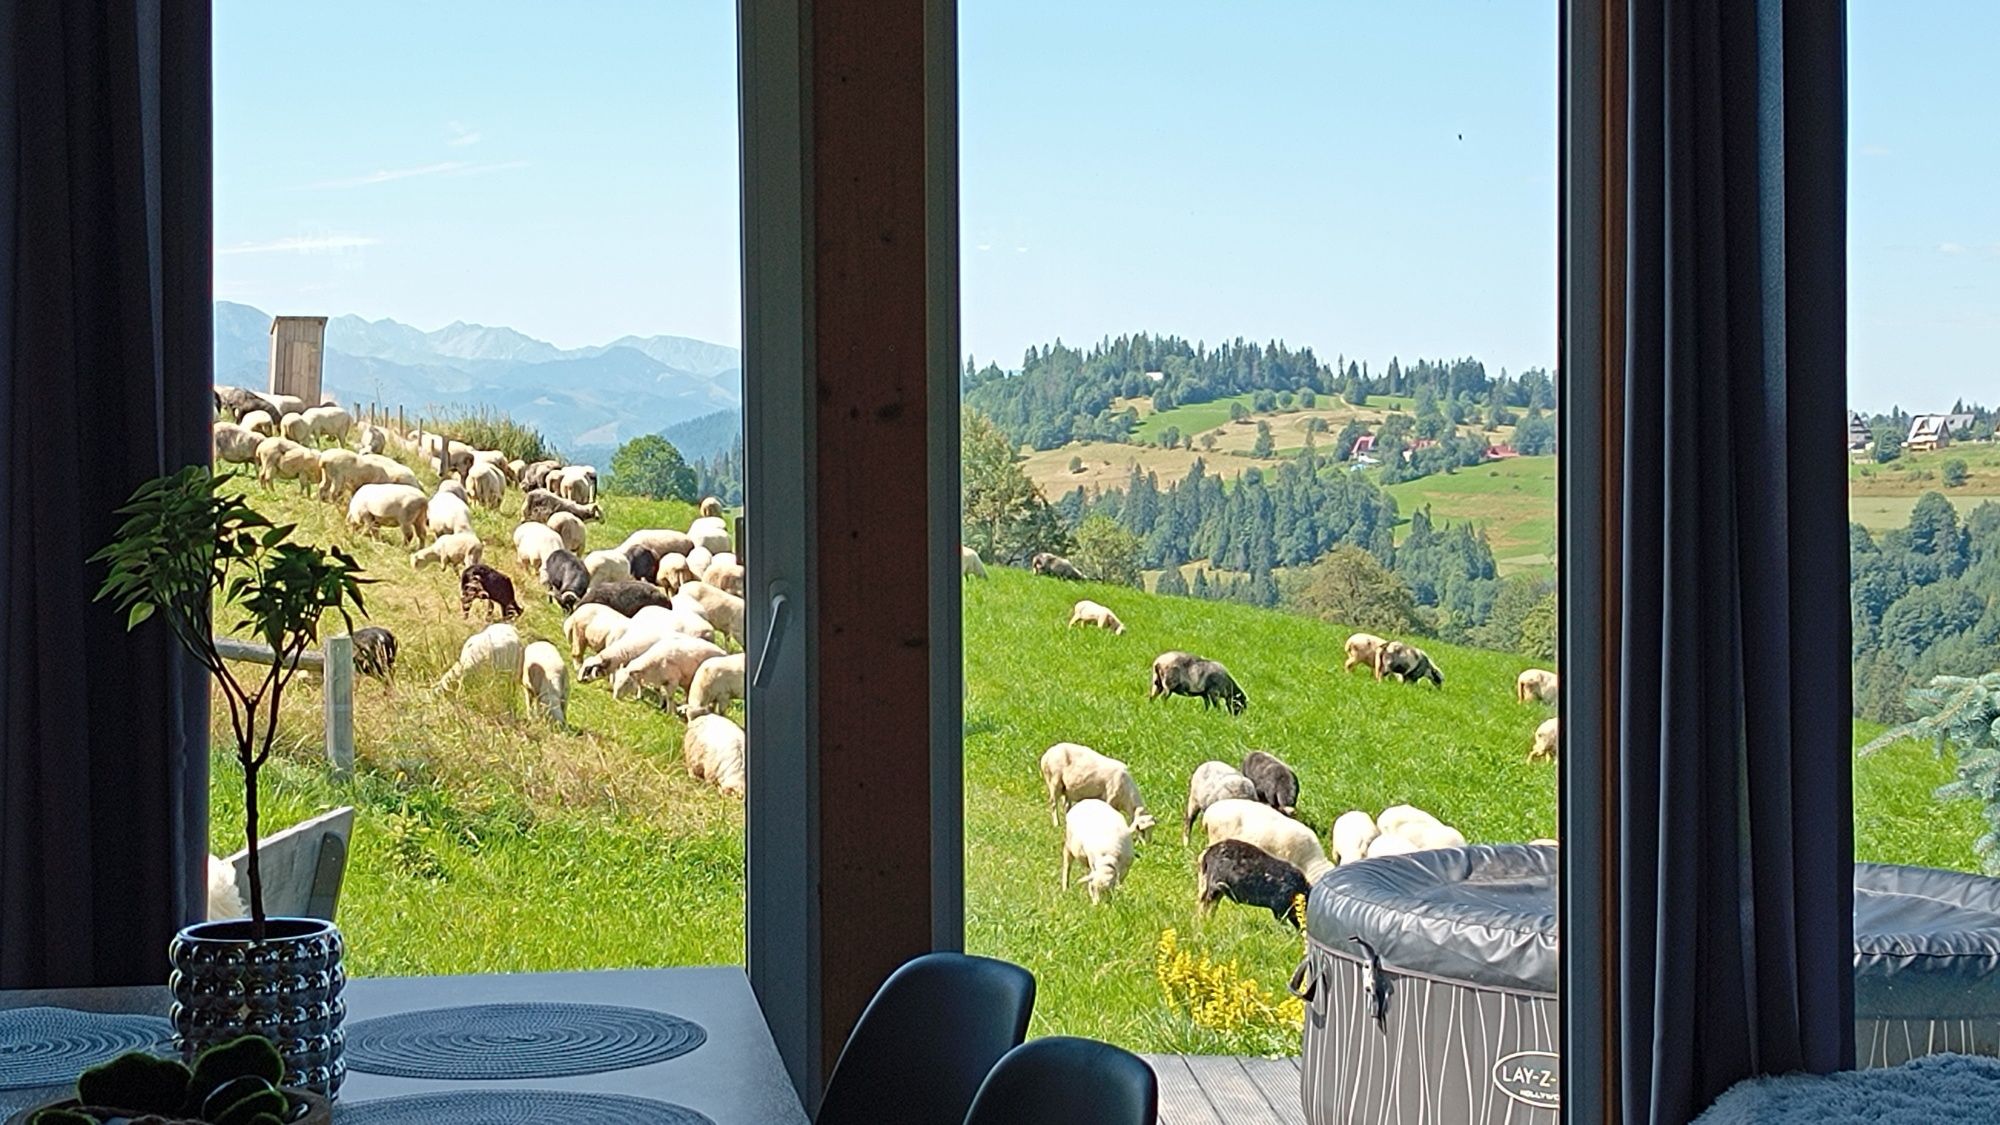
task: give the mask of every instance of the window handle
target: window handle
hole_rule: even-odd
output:
[[[751,687],[761,687],[765,685],[770,663],[783,638],[788,598],[780,584],[775,584],[771,598],[767,631],[751,683]]]

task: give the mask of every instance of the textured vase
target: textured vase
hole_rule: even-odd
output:
[[[203,1048],[254,1032],[274,1042],[287,1067],[283,1084],[335,1098],[344,1078],[344,1001],[343,940],[335,924],[313,918],[268,918],[265,938],[252,939],[252,924],[247,918],[199,923],[184,928],[170,944],[172,1005],[169,1013],[178,1049],[189,1062]]]

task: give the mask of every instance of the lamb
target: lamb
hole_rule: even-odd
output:
[[[1309,894],[1310,885],[1301,869],[1241,840],[1225,839],[1204,849],[1198,864],[1198,910],[1204,914],[1211,912],[1217,901],[1225,898],[1242,905],[1265,907],[1279,920],[1288,922],[1296,929],[1300,924],[1299,902]]]
[[[1372,633],[1358,632],[1351,635],[1345,643],[1345,659],[1343,663],[1343,672],[1349,672],[1358,665],[1371,670],[1375,667],[1377,655],[1381,648],[1388,643],[1386,639]]]
[[[400,484],[368,484],[356,490],[348,506],[347,523],[364,534],[373,535],[378,526],[393,524],[398,527],[404,544],[421,544],[424,537],[422,529],[430,501],[419,488]]]
[[[279,478],[297,480],[303,489],[308,488],[320,465],[315,452],[287,438],[281,437],[268,437],[261,440],[256,451],[259,483],[271,485]]]
[[[513,626],[502,623],[491,625],[463,642],[457,662],[443,674],[437,684],[438,691],[449,689],[474,672],[488,669],[512,678],[519,674],[522,663],[523,647],[518,633]]]
[[[629,617],[634,615],[644,606],[670,606],[670,599],[667,593],[649,583],[635,580],[606,582],[589,588],[581,600],[583,604],[604,604]]]
[[[475,532],[465,531],[442,535],[430,545],[415,552],[410,556],[411,566],[417,570],[431,564],[449,564],[455,567],[464,567],[480,564],[483,559],[483,544]]]
[[[627,581],[633,578],[628,557],[617,550],[600,550],[590,552],[583,556],[583,562],[588,573],[590,586],[594,586],[613,581]]]
[[[557,549],[544,559],[540,572],[540,578],[552,601],[567,611],[576,608],[590,585],[588,572],[579,556],[566,549]]]
[[[524,573],[539,575],[547,557],[564,548],[560,535],[544,523],[531,521],[522,523],[515,528],[512,535],[516,548],[516,558]]]
[[[684,757],[690,774],[698,779],[710,782],[725,794],[741,798],[745,791],[745,738],[743,729],[725,716],[710,714],[689,721],[683,740]]]
[[[1149,699],[1172,695],[1181,695],[1202,698],[1205,710],[1220,703],[1233,715],[1240,715],[1247,707],[1247,697],[1222,664],[1183,652],[1171,651],[1158,656],[1152,666],[1152,684]]]
[[[1087,799],[1100,799],[1129,819],[1133,830],[1145,839],[1157,821],[1146,809],[1130,770],[1124,763],[1076,743],[1058,742],[1045,751],[1040,760],[1040,770],[1046,790],[1053,823],[1060,825],[1062,808]]]
[[[358,673],[387,679],[392,672],[397,655],[397,642],[393,633],[385,627],[370,625],[351,631],[353,666]]]
[[[612,549],[622,553],[628,565],[630,578],[655,583],[658,575],[659,557],[650,550],[642,546]]]
[[[603,516],[601,507],[596,504],[577,504],[546,489],[537,488],[528,492],[524,505],[522,519],[529,521],[545,521],[552,512],[565,511],[584,520],[601,520]]]
[[[1377,653],[1375,665],[1375,678],[1378,682],[1388,675],[1393,675],[1406,684],[1429,678],[1440,690],[1444,681],[1441,672],[1423,650],[1399,641],[1389,641],[1383,645]]]
[[[723,505],[717,497],[708,496],[701,499],[698,514],[704,517],[720,517],[723,512]]]
[[[1064,821],[1065,830],[1062,849],[1061,886],[1064,891],[1069,890],[1071,862],[1081,860],[1087,870],[1082,881],[1093,906],[1102,903],[1119,883],[1132,862],[1134,830],[1116,810],[1103,801],[1092,798],[1080,801],[1069,809]]]
[[[611,675],[611,694],[614,699],[623,699],[629,686],[635,698],[651,691],[659,696],[663,706],[671,706],[676,691],[683,691],[691,685],[697,671],[705,661],[725,655],[722,649],[712,643],[674,633],[662,635],[644,652],[625,663]]]
[[[1033,573],[1073,581],[1083,581],[1086,577],[1071,561],[1061,556],[1046,552],[1040,552],[1031,557],[1030,568]]]
[[[277,415],[270,413],[263,409],[253,409],[247,413],[239,416],[237,425],[266,437],[277,436],[278,432],[276,419]]]
[[[469,510],[463,499],[452,493],[441,489],[427,501],[425,522],[428,535],[434,538],[457,533],[471,534],[473,530]]]
[[[546,522],[561,538],[564,548],[578,555],[583,553],[586,541],[586,532],[583,522],[571,513],[558,511],[550,514]]]
[[[257,449],[264,439],[263,435],[232,422],[216,421],[212,427],[212,437],[215,462],[255,463],[257,459]]]
[[[636,548],[643,548],[652,552],[656,559],[664,561],[669,555],[678,554],[684,557],[693,547],[693,543],[686,533],[670,529],[642,529],[633,531],[620,545],[620,549],[629,552]]]
[[[715,557],[703,572],[701,578],[703,583],[717,588],[739,599],[745,595],[747,577],[745,567],[735,560],[734,554],[726,552]]]
[[[1296,771],[1281,759],[1265,751],[1257,750],[1246,755],[1240,771],[1253,782],[1257,799],[1289,816],[1295,816],[1300,787]]]
[[[699,666],[687,688],[687,702],[679,711],[683,718],[691,720],[704,715],[724,712],[731,701],[744,699],[746,674],[745,653],[739,653],[708,659]]]
[[[473,501],[486,508],[497,510],[505,493],[506,481],[499,469],[489,462],[472,462],[465,468],[463,475],[466,487]]]
[[[550,490],[577,504],[590,504],[596,499],[596,473],[594,468],[589,466],[570,466],[559,471],[555,476],[555,484]]]
[[[1315,883],[1325,874],[1333,869],[1317,836],[1305,825],[1260,802],[1232,798],[1217,801],[1208,807],[1203,816],[1208,841],[1211,845],[1226,839],[1242,840],[1300,869],[1310,883]]]
[[[1187,843],[1193,822],[1211,805],[1220,800],[1232,798],[1256,800],[1255,785],[1233,766],[1224,762],[1210,760],[1197,767],[1190,779],[1188,796],[1183,825],[1182,844]]]
[[[362,453],[383,454],[387,445],[387,432],[370,423],[364,422],[359,426],[355,436],[356,451]]]
[[[1342,814],[1335,822],[1331,835],[1335,860],[1342,865],[1355,862],[1368,856],[1370,845],[1380,834],[1375,818],[1361,810],[1353,810]]]
[[[979,553],[971,548],[962,545],[959,549],[961,573],[961,577],[973,577],[984,579],[988,576]]]
[[[1466,839],[1458,830],[1441,822],[1428,812],[1408,805],[1400,805],[1385,809],[1376,822],[1383,837],[1396,836],[1413,846],[1410,850],[1428,850],[1466,846]],[[1375,844],[1370,844],[1370,856],[1376,855]]]
[[[1551,717],[1540,724],[1535,733],[1532,747],[1527,758],[1528,762],[1549,761],[1556,761],[1559,744],[1559,717]]]
[[[535,641],[527,646],[522,655],[522,684],[529,706],[538,708],[560,728],[566,726],[566,704],[569,682],[567,666],[557,647],[545,641]]]
[[[473,603],[477,601],[489,601],[501,611],[503,621],[509,621],[521,616],[523,611],[517,601],[512,580],[494,568],[483,564],[470,564],[460,574],[461,608],[462,618],[467,618]]]
[[[1558,702],[1559,678],[1556,672],[1532,668],[1519,673],[1516,685],[1517,702],[1524,703],[1533,700],[1553,706]]]
[[[313,439],[324,438],[336,444],[344,443],[355,422],[348,411],[336,405],[330,404],[309,408],[302,412],[301,417],[306,433]]]
[[[740,645],[745,640],[745,605],[743,599],[704,582],[697,581],[684,584],[677,592],[690,598],[701,606],[703,615],[718,629],[730,636]]]
[[[1068,626],[1073,627],[1081,623],[1108,630],[1120,635],[1126,630],[1122,622],[1112,610],[1097,602],[1086,599],[1076,602]]]
[[[559,461],[546,459],[529,462],[518,474],[519,482],[524,492],[532,491],[543,487],[549,474],[561,467]]]
[[[582,659],[586,651],[596,653],[617,640],[632,625],[632,620],[604,605],[591,604],[579,606],[567,616],[563,624],[564,637],[571,643],[572,658]]]

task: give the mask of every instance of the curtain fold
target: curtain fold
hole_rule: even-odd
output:
[[[1681,1125],[1731,1084],[1753,1074],[1852,1066],[1852,804],[1845,454],[1845,126],[1843,5],[1762,0],[1630,0],[1628,18],[1624,495],[1620,711],[1619,904],[1620,1060],[1625,1121]]]
[[[203,672],[156,622],[128,635],[118,614],[91,602],[104,570],[84,560],[110,540],[120,520],[112,513],[142,480],[209,458],[212,278],[209,4],[174,0],[12,0],[0,5],[0,225],[0,664],[0,988],[161,983],[166,973],[166,943],[178,926],[199,916],[205,897],[208,695]]]

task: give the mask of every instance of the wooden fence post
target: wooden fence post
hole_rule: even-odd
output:
[[[349,634],[327,636],[324,643],[324,661],[322,671],[326,746],[329,762],[336,777],[343,779],[351,776],[354,764],[353,701],[354,680],[353,641]]]

